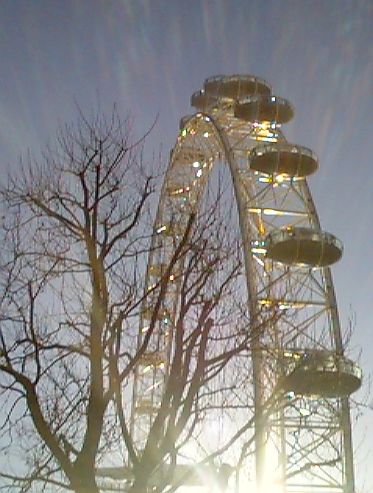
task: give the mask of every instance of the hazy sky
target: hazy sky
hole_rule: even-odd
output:
[[[99,104],[108,111],[114,101],[123,113],[131,111],[138,133],[145,132],[158,114],[158,122],[149,139],[148,147],[157,151],[161,145],[165,157],[177,136],[179,117],[192,112],[189,102],[190,95],[201,87],[204,79],[215,74],[248,73],[263,77],[271,83],[276,94],[290,99],[296,110],[294,121],[283,127],[288,140],[312,148],[320,158],[320,170],[309,180],[323,227],[340,238],[346,247],[343,258],[333,269],[342,325],[346,326],[351,315],[356,324],[353,344],[355,357],[362,348],[360,362],[364,370],[366,387],[373,372],[373,319],[370,315],[373,302],[373,172],[371,122],[373,111],[373,0],[33,0],[0,0],[0,169],[3,177],[8,168],[16,167],[20,153],[30,149],[37,153],[54,135],[59,123],[75,121],[77,113],[76,104],[89,113]],[[357,426],[355,444],[365,434],[365,442],[358,450],[356,461],[358,492],[370,493],[373,489],[373,473],[367,472],[373,463],[373,410],[368,410]]]

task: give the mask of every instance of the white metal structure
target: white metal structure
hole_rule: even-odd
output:
[[[272,94],[270,86],[263,80],[249,75],[214,76],[206,80],[203,89],[192,96],[192,104],[198,112],[181,120],[181,131],[171,155],[156,219],[153,247],[148,266],[148,285],[161,276],[175,245],[175,238],[186,227],[187,211],[197,208],[214,162],[224,160],[230,168],[236,199],[245,258],[248,299],[248,312],[254,317],[268,318],[266,329],[252,342],[252,390],[254,395],[256,484],[258,493],[355,493],[349,403],[349,397],[361,384],[361,370],[345,356],[330,268],[342,255],[342,245],[332,234],[322,231],[306,178],[318,168],[317,158],[309,149],[287,142],[279,127],[293,117],[293,109],[289,102]],[[147,352],[137,367],[134,383],[132,419],[132,431],[141,449],[160,402],[171,349],[172,332],[170,328],[177,295],[175,283],[175,293],[170,293],[160,313],[156,332],[151,339]],[[139,344],[146,333],[146,323],[152,315],[152,306],[143,306]],[[280,404],[268,413],[268,403],[275,397]],[[280,314],[273,323],[273,313]]]

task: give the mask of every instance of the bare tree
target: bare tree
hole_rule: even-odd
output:
[[[146,283],[146,265],[151,252],[152,222],[158,176],[145,166],[142,157],[143,139],[135,143],[131,138],[130,126],[114,112],[110,120],[100,117],[91,122],[81,116],[77,127],[66,127],[59,135],[56,148],[46,150],[42,163],[29,158],[1,190],[3,216],[2,227],[0,323],[0,380],[2,399],[1,424],[2,488],[9,491],[49,491],[70,490],[79,493],[93,493],[115,488],[109,479],[127,479],[126,488],[131,492],[174,491],[180,484],[193,481],[191,470],[174,469],[178,456],[186,451],[191,442],[201,447],[203,428],[210,416],[248,405],[247,393],[241,391],[247,383],[249,342],[252,335],[243,304],[242,272],[239,243],[229,233],[218,213],[219,198],[210,202],[200,214],[190,211],[185,229],[175,239],[173,252],[158,281],[150,290]],[[178,303],[173,318],[169,366],[159,407],[149,426],[146,438],[141,445],[130,425],[132,390],[135,369],[149,349],[164,302],[177,282]],[[247,415],[214,449],[206,451],[205,466],[221,456],[243,435],[251,423]],[[150,324],[139,344],[138,327],[144,305],[151,310]],[[112,468],[107,458],[115,453],[121,457]]]

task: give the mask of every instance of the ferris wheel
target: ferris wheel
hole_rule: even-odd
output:
[[[227,165],[232,179],[242,243],[248,299],[247,310],[252,326],[260,324],[265,328],[251,342],[251,376],[250,383],[253,402],[254,446],[255,466],[254,479],[258,493],[355,493],[349,398],[361,385],[362,376],[359,367],[346,356],[339,320],[330,268],[343,254],[342,244],[334,235],[322,229],[306,178],[318,169],[318,160],[312,150],[287,142],[280,128],[293,117],[293,107],[287,100],[273,95],[268,82],[250,75],[212,76],[205,80],[203,89],[192,95],[191,103],[197,112],[181,119],[179,136],[172,151],[159,203],[147,273],[147,285],[149,290],[164,274],[175,249],[176,241],[189,227],[190,211],[198,211],[215,164],[222,161]],[[140,450],[157,414],[168,374],[172,348],[173,315],[179,294],[179,283],[170,283],[165,301],[154,316],[154,307],[147,301],[142,308],[138,345],[143,343],[151,319],[156,317],[156,327],[136,368],[133,389],[131,430]],[[167,273],[171,278],[178,275],[175,269]]]

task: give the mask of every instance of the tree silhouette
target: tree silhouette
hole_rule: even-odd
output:
[[[55,147],[46,149],[42,160],[34,161],[30,156],[1,189],[3,216],[2,225],[0,324],[0,381],[2,397],[1,428],[2,479],[4,487],[16,491],[74,491],[78,493],[94,493],[115,489],[115,482],[123,480],[122,487],[131,492],[174,491],[182,484],[192,483],[197,471],[178,463],[178,458],[192,442],[200,447],[203,427],[215,416],[249,406],[248,375],[250,341],[262,326],[250,327],[243,298],[240,245],[220,215],[219,194],[197,213],[191,210],[184,230],[174,238],[174,249],[158,280],[150,289],[146,284],[146,267],[151,248],[153,213],[161,174],[143,161],[143,138],[136,142],[132,139],[130,125],[114,111],[110,118],[97,117],[90,122],[81,114],[77,126],[66,127],[59,133]],[[149,423],[146,436],[140,443],[130,423],[134,373],[143,359],[148,356],[165,300],[176,284],[178,296],[177,306],[172,317],[172,343],[168,368],[158,409]],[[222,463],[225,454],[245,433],[252,423],[246,414],[213,450],[208,450],[199,468],[209,469],[224,489],[233,468]],[[139,323],[145,306],[151,313],[146,333],[138,344]]]

